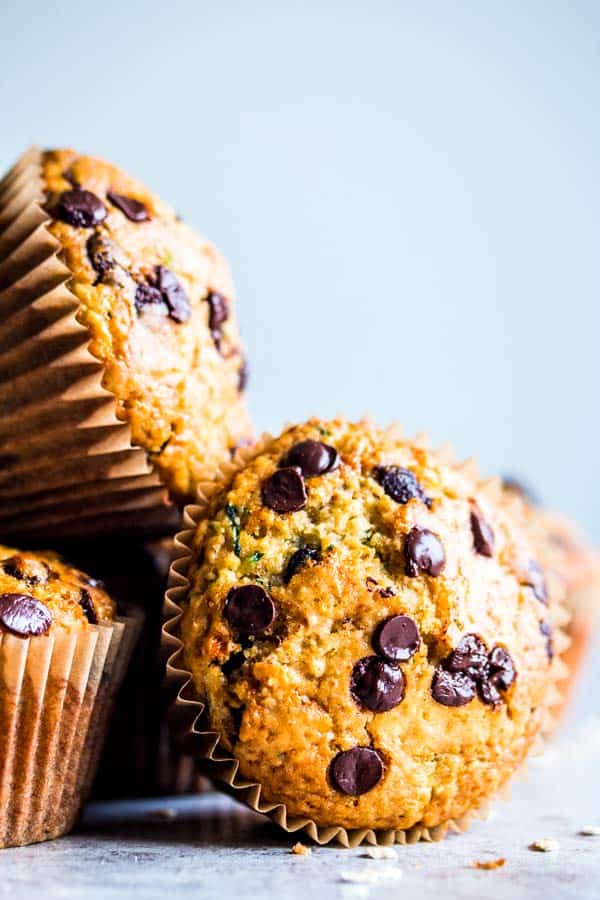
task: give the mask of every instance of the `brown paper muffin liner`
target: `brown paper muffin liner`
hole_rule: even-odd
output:
[[[287,833],[302,831],[318,844],[325,845],[335,842],[346,848],[354,848],[364,843],[373,845],[410,844],[420,841],[439,841],[448,834],[464,832],[473,820],[488,818],[489,801],[458,819],[452,819],[432,828],[417,824],[408,829],[348,829],[338,826],[320,826],[310,818],[289,815],[285,804],[263,800],[261,783],[247,780],[239,771],[239,761],[224,748],[217,732],[205,730],[203,720],[204,705],[196,696],[191,673],[185,666],[182,642],[178,634],[178,626],[183,612],[182,603],[189,593],[190,583],[187,576],[195,531],[213,497],[240,469],[263,451],[274,440],[270,434],[263,434],[252,447],[239,449],[232,463],[222,467],[219,477],[208,477],[200,486],[196,504],[187,506],[183,518],[183,530],[176,535],[174,541],[177,554],[171,566],[165,602],[162,636],[163,650],[167,656],[166,669],[167,690],[174,699],[170,711],[170,724],[173,735],[181,747],[203,763],[203,769],[220,788],[255,811],[267,815]],[[545,714],[541,737],[536,745],[538,751],[554,726],[552,710],[562,699],[556,683],[566,677],[567,671],[560,658],[569,643],[563,628],[569,617],[564,606],[558,606],[554,611],[555,632],[554,637],[555,655],[551,671],[552,683],[547,692]],[[500,491],[501,479],[491,479],[480,484],[488,494],[495,495]],[[460,466],[478,479],[478,470],[473,460],[468,460]],[[413,441],[427,447],[427,435],[418,435]],[[446,446],[442,452],[449,461],[453,458],[453,450]],[[504,788],[494,799],[507,799],[507,792]],[[391,430],[401,436],[401,428],[395,424]]]
[[[0,307],[3,311],[0,335],[0,533],[12,540],[31,543],[50,538],[100,534],[111,531],[159,534],[178,528],[179,515],[143,449],[132,446],[129,426],[117,418],[115,397],[102,386],[103,364],[89,352],[89,331],[77,321],[78,300],[67,285],[71,273],[58,257],[61,246],[48,230],[49,217],[42,207],[41,150],[32,147],[17,162],[0,183]]]
[[[138,634],[142,615],[133,611],[109,624],[93,626],[79,632],[58,631],[47,636],[23,638],[6,633],[0,634],[0,837],[0,847],[18,846],[55,838],[71,829],[88,794],[107,730],[111,709]]]

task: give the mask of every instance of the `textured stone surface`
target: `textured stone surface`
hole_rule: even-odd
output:
[[[464,836],[453,836],[440,843],[396,848],[397,860],[366,859],[366,847],[351,851],[313,846],[310,856],[292,855],[291,848],[299,836],[286,836],[265,820],[217,794],[184,799],[95,805],[89,807],[84,824],[71,836],[49,843],[0,852],[0,897],[23,900],[32,896],[70,900],[121,900],[135,895],[148,900],[205,900],[246,897],[285,900],[368,897],[425,900],[521,900],[530,898],[588,900],[597,897],[600,878],[600,837],[578,835],[581,828],[600,823],[600,717],[592,716],[588,699],[574,726],[566,729],[562,739],[541,758],[530,763],[528,778],[515,783],[511,802],[496,802],[488,823],[476,823]],[[558,840],[560,849],[551,853],[534,853],[527,848],[532,842],[546,838]],[[472,869],[472,863],[500,858],[506,858],[504,867],[489,871]],[[582,684],[581,697],[587,696],[599,667],[594,666]],[[357,873],[367,881],[348,881]],[[362,876],[364,870],[382,875]]]

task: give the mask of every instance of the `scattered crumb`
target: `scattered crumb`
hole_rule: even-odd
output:
[[[552,852],[559,849],[559,842],[554,839],[549,839],[547,838],[534,841],[529,845],[529,849],[532,850],[542,852]]]
[[[390,879],[399,880],[402,876],[402,868],[395,866],[387,866],[379,868],[373,867],[341,871],[339,880],[346,883],[363,884],[373,883],[381,880]]]
[[[386,859],[397,859],[397,853],[393,848],[381,846],[368,847],[363,857],[375,860]]]
[[[295,843],[291,850],[292,854],[303,856],[311,855],[313,849],[299,842]]]
[[[471,867],[476,869],[483,870],[493,870],[505,866],[506,859],[501,857],[493,860],[478,861],[474,861],[471,865]]]
[[[586,826],[581,828],[578,834],[582,836],[600,836],[600,826]]]
[[[171,820],[177,817],[177,812],[174,808],[164,807],[166,808],[151,809],[146,813],[146,817],[156,820]]]

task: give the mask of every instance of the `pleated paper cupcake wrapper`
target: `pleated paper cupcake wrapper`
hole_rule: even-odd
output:
[[[244,778],[240,772],[240,764],[222,744],[218,733],[204,728],[204,705],[198,698],[193,685],[192,674],[185,666],[182,641],[179,635],[179,624],[190,586],[187,575],[197,525],[210,510],[212,501],[244,466],[267,448],[274,438],[265,433],[252,447],[240,449],[231,463],[223,466],[218,477],[213,474],[200,485],[197,504],[186,507],[183,518],[183,530],[174,537],[177,555],[172,564],[165,600],[163,635],[163,650],[166,657],[166,686],[173,700],[170,719],[171,730],[182,748],[203,762],[203,769],[214,781],[217,786],[255,811],[267,815],[287,833],[302,831],[318,844],[325,845],[335,842],[347,848],[354,848],[364,843],[374,845],[411,844],[420,841],[439,841],[448,834],[464,832],[473,820],[487,818],[491,799],[509,800],[509,787],[505,786],[497,795],[459,818],[449,820],[434,827],[417,824],[407,829],[376,830],[367,828],[347,829],[340,826],[322,826],[307,817],[289,815],[285,804],[264,800],[261,784]],[[554,728],[552,708],[562,701],[556,684],[567,676],[566,668],[559,657],[570,643],[562,628],[569,618],[565,607],[558,603],[553,611],[555,655],[551,669],[552,683],[547,692],[543,726],[534,752],[541,752],[546,738]],[[479,482],[485,492],[499,501],[501,488],[500,478]],[[471,459],[460,465],[469,475],[478,478],[478,470]],[[449,446],[440,451],[448,462],[453,459],[453,451]],[[425,435],[420,435],[412,441],[428,448],[428,440]],[[400,437],[401,429],[395,425],[390,429]]]
[[[0,183],[0,436],[0,532],[7,538],[29,543],[113,532],[164,534],[178,527],[180,517],[143,449],[132,446],[129,426],[117,418],[115,397],[102,386],[103,364],[89,352],[89,331],[77,321],[78,300],[68,287],[70,272],[57,256],[61,246],[48,229],[49,217],[42,207],[41,152],[34,148],[25,153]]]
[[[40,637],[22,638],[4,632],[0,636],[0,831],[0,847],[18,846],[50,839],[66,833],[74,824],[90,789],[106,733],[111,709],[141,625],[141,614],[135,611],[106,625],[91,626],[83,631],[70,633],[58,631]]]

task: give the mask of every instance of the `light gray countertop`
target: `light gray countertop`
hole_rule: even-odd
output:
[[[594,661],[582,678],[571,724],[543,757],[530,761],[527,777],[515,781],[510,802],[496,801],[489,820],[473,824],[469,832],[438,843],[396,847],[397,860],[373,860],[365,857],[366,849],[314,848],[309,856],[292,855],[291,848],[298,838],[282,834],[274,825],[217,793],[185,798],[89,806],[84,822],[74,834],[53,842],[0,852],[0,896],[18,900],[34,897],[80,900],[115,900],[137,895],[148,900],[252,897],[282,900],[364,897],[434,900],[479,898],[544,898],[550,900],[600,898],[600,837],[579,836],[578,831],[589,824],[600,825],[600,710],[594,698],[600,669]],[[545,838],[557,839],[560,849],[546,853],[530,851],[529,843]],[[505,866],[492,870],[476,870],[472,863],[505,857]],[[374,880],[365,884],[342,880],[367,871]]]

